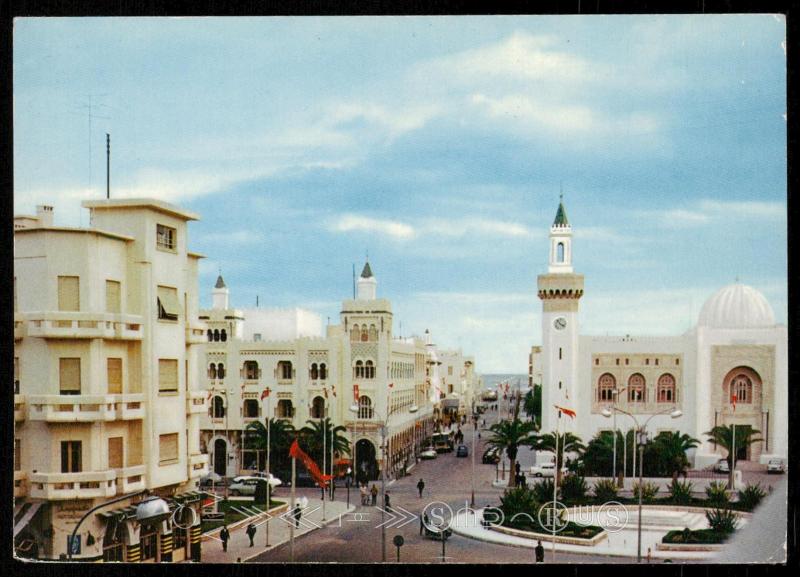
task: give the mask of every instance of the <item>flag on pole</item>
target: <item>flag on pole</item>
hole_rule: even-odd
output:
[[[576,416],[576,412],[570,409],[565,408],[557,405],[553,405],[562,413],[563,413],[571,418],[575,418]]]
[[[736,408],[737,398],[737,396],[734,392],[731,397],[732,408],[735,413]]]
[[[271,392],[270,388],[267,388],[263,390],[260,396],[260,400],[262,400],[262,401],[269,396]]]
[[[297,439],[295,439],[290,448],[289,453],[290,457],[301,460],[311,476],[321,488],[325,488],[329,482],[333,477],[332,475],[326,475],[322,473],[317,465],[312,458],[300,449]]]
[[[207,401],[210,401],[213,395],[213,392],[211,391],[209,391],[207,397]]]
[[[328,392],[327,387],[323,387],[323,391],[324,397],[327,401],[328,396]]]
[[[359,388],[358,384],[354,384],[353,387],[353,394],[355,402],[358,402],[359,400]]]
[[[394,384],[395,383],[389,383],[388,386],[390,388],[392,388]]]

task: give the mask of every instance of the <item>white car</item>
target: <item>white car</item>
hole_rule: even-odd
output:
[[[721,473],[730,473],[730,470],[728,462],[726,458],[722,458],[717,461],[712,467],[714,472]]]
[[[437,458],[437,451],[433,448],[428,447],[420,453],[420,458],[423,459],[433,459]]]
[[[785,468],[782,459],[769,459],[767,466],[767,474],[780,473],[785,473]]]
[[[549,462],[540,464],[531,466],[530,473],[532,476],[541,478],[544,477],[554,477],[555,469],[555,464],[552,462]],[[567,474],[567,468],[562,466],[562,475]]]
[[[259,472],[252,475],[246,475],[235,477],[233,479],[233,484],[237,484],[242,483],[248,480],[267,480],[267,474]],[[276,487],[281,485],[282,481],[270,473],[268,481],[271,486]]]

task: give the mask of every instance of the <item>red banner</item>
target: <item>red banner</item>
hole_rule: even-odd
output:
[[[313,459],[300,449],[297,439],[295,439],[290,448],[289,455],[293,458],[300,459],[312,477],[320,487],[325,488],[327,485],[327,481],[333,478],[332,475],[326,475],[322,474],[317,465],[313,460]]]

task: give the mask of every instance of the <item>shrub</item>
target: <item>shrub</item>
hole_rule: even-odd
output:
[[[585,498],[588,490],[588,486],[583,476],[572,474],[562,478],[561,489],[561,495],[563,500],[568,501],[578,501]]]
[[[677,480],[673,480],[669,487],[669,491],[672,501],[677,504],[688,504],[691,503],[693,483],[686,481],[682,482]]]
[[[532,491],[526,487],[522,486],[506,490],[500,498],[500,509],[506,518],[510,518],[520,513],[531,515],[535,518],[538,511],[539,505]]]
[[[748,483],[744,489],[738,491],[738,498],[739,502],[746,510],[754,510],[766,495],[766,492],[761,488],[760,483],[754,484]]]
[[[730,495],[724,483],[715,480],[706,487],[706,492],[708,503],[713,506],[724,506],[729,504],[730,500]]]
[[[550,478],[545,480],[539,481],[533,484],[532,491],[537,502],[542,503],[553,500],[554,482]]]
[[[601,501],[607,502],[616,499],[618,492],[615,481],[611,479],[601,479],[594,484],[593,491],[596,498]]]
[[[642,497],[642,501],[649,502],[653,500],[659,491],[659,487],[657,484],[649,482],[644,482],[641,487]],[[633,486],[633,494],[635,498],[639,498],[640,485],[637,481]]]
[[[738,523],[738,515],[730,509],[722,509],[718,508],[711,511],[706,511],[706,517],[710,528],[717,533],[730,534],[736,530]]]

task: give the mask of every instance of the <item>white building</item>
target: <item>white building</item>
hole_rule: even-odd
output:
[[[16,555],[44,559],[59,559],[67,554],[67,540],[80,518],[95,507],[117,500],[92,512],[80,526],[72,546],[74,560],[176,561],[200,558],[199,515],[194,526],[178,527],[167,521],[145,527],[136,522],[132,506],[143,498],[143,489],[163,498],[173,507],[190,501],[198,509],[197,479],[207,472],[207,456],[199,451],[199,414],[206,412],[205,393],[196,381],[198,352],[205,339],[205,327],[197,320],[197,255],[188,250],[187,222],[198,218],[193,214],[161,201],[132,199],[83,202],[90,210],[90,228],[55,227],[51,207],[39,207],[37,217],[15,218],[14,313],[15,420],[14,531]]]
[[[760,431],[763,441],[741,450],[739,458],[764,462],[772,456],[786,458],[788,453],[788,384],[787,327],[775,323],[773,311],[764,296],[753,288],[738,283],[724,287],[709,297],[702,309],[696,326],[680,336],[632,336],[602,337],[582,335],[579,329],[579,303],[583,293],[583,276],[574,272],[572,266],[572,231],[562,202],[551,228],[548,273],[538,276],[538,295],[543,304],[542,323],[541,365],[543,389],[543,431],[555,430],[556,404],[577,411],[577,419],[561,418],[561,430],[572,430],[586,442],[600,430],[611,430],[611,420],[601,413],[617,399],[617,406],[635,415],[641,424],[655,414],[673,407],[682,410],[682,417],[673,420],[668,414],[653,417],[647,429],[651,434],[671,430],[689,434],[703,442],[694,453],[694,466],[703,468],[725,454],[708,441],[704,433],[717,425],[749,426]],[[627,415],[617,415],[618,427],[627,431],[634,424]],[[737,397],[736,411],[732,410],[731,399],[734,392]]]

